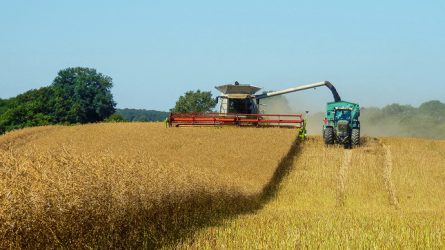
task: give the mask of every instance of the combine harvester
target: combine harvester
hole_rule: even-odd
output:
[[[263,114],[260,110],[260,100],[293,92],[318,88],[316,87],[327,86],[331,91],[334,98],[334,102],[328,103],[328,109],[323,128],[324,130],[324,136],[326,144],[340,143],[346,145],[353,141],[345,137],[344,124],[346,123],[337,119],[346,117],[346,113],[351,110],[353,106],[358,108],[357,104],[342,101],[335,87],[328,81],[315,83],[261,94],[255,94],[262,88],[252,85],[235,83],[223,85],[215,87],[222,94],[217,97],[219,104],[219,113],[170,113],[167,122],[170,127],[189,126],[225,126],[227,125],[245,127],[272,127],[291,128],[298,129],[300,138],[304,139],[306,133],[305,124],[302,114]],[[347,122],[349,127],[348,131],[352,131],[353,127],[359,125],[358,119],[355,123],[351,121]],[[334,114],[338,111],[344,111],[345,115],[341,117]]]

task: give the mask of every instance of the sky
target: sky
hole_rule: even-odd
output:
[[[231,1],[180,1],[156,0],[148,1],[80,0],[72,1],[48,0],[30,1],[20,0],[14,1],[0,0],[0,98],[8,98],[28,90],[50,85],[59,70],[69,67],[91,67],[113,78],[114,86],[112,90],[118,108],[141,108],[167,111],[185,91],[199,89],[218,94],[214,86],[237,81],[262,87],[266,90],[276,90],[326,80],[334,84],[343,99],[359,103],[363,106],[382,106],[393,103],[417,105],[429,100],[445,101],[445,0],[418,1],[295,1]],[[323,110],[325,103],[332,100],[329,89],[320,89],[286,95],[293,105],[316,111]]]

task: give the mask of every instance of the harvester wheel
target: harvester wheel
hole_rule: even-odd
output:
[[[334,131],[332,127],[327,127],[324,131],[324,138],[325,144],[329,145],[334,144]]]
[[[353,147],[354,146],[356,146],[360,144],[360,129],[352,129],[352,133],[351,138]]]

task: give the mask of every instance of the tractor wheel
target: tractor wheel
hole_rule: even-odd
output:
[[[326,145],[329,145],[334,144],[334,132],[332,127],[327,127],[324,131],[324,141]]]
[[[358,146],[360,143],[360,129],[352,129],[352,133],[351,138],[353,147],[354,146]]]

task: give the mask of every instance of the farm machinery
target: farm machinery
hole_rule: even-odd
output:
[[[256,94],[261,88],[253,85],[237,83],[221,85],[214,87],[222,94],[216,98],[219,105],[219,111],[215,113],[171,113],[167,119],[167,123],[170,127],[189,126],[223,126],[228,125],[246,127],[270,127],[293,128],[298,129],[300,137],[304,137],[306,133],[305,123],[302,114],[265,114],[260,110],[261,100],[264,99],[289,93],[311,89],[324,86],[328,87],[332,93],[334,100],[331,104],[335,106],[335,103],[343,103],[335,87],[328,81],[314,83],[281,90]],[[340,133],[336,132],[341,130],[334,130],[332,135],[333,140],[329,144],[336,142],[342,143],[347,140],[342,137]],[[329,116],[329,123],[325,122],[324,129],[330,130],[336,126],[343,124],[343,122],[332,122],[331,116]]]
[[[360,113],[360,109],[359,105],[354,103],[343,101],[339,101],[337,102],[331,102],[327,103],[327,110],[326,115],[324,119],[323,130],[323,135],[324,141],[327,145],[336,143],[343,144],[347,149],[360,144],[360,123],[359,119]]]

